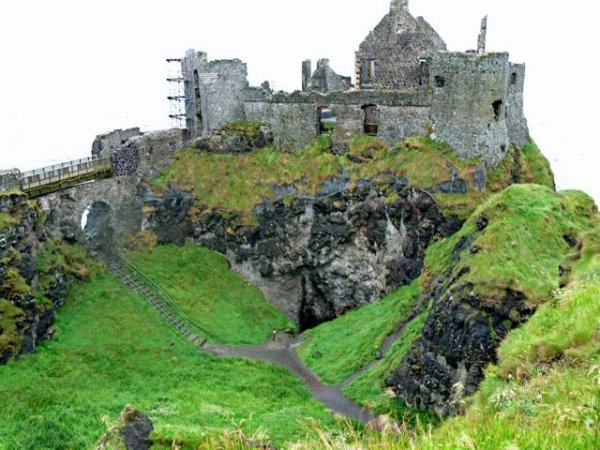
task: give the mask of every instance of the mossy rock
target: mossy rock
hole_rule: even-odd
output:
[[[292,153],[281,151],[269,147],[235,155],[230,154],[200,153],[193,149],[184,150],[176,155],[174,163],[152,183],[152,187],[159,195],[167,192],[169,186],[193,193],[198,199],[198,208],[210,211],[231,211],[239,214],[248,225],[253,223],[251,217],[256,206],[265,201],[278,201],[279,186],[292,186],[299,196],[316,196],[326,179],[338,177],[343,172],[350,176],[352,189],[360,180],[371,179],[386,196],[395,196],[399,186],[416,188],[432,194],[445,214],[457,216],[464,220],[493,193],[515,183],[535,183],[554,188],[553,176],[547,161],[532,142],[522,150],[511,149],[509,156],[496,168],[486,168],[481,160],[464,160],[457,156],[449,145],[421,136],[410,138],[390,147],[373,136],[360,136],[350,139],[343,154],[333,154],[331,150],[331,137],[320,136],[302,150]],[[234,131],[252,129],[258,124],[229,124]]]

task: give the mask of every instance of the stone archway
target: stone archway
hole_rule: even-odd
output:
[[[103,201],[93,201],[85,210],[81,218],[81,226],[84,236],[84,241],[87,246],[94,250],[98,251],[109,252],[114,246],[114,239],[115,231],[113,225],[113,214],[112,207],[107,203]]]

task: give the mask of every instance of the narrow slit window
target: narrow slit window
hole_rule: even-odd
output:
[[[375,77],[375,61],[373,60],[369,60],[367,63],[367,76],[368,80],[372,81]]]
[[[501,117],[502,111],[502,107],[503,103],[502,100],[497,100],[492,104],[494,112],[494,117],[496,121],[499,121]]]

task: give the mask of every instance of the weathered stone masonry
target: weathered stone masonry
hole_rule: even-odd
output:
[[[351,86],[351,78],[339,75],[330,67],[327,59],[319,60],[316,71],[312,75],[310,61],[302,62],[302,92],[274,93],[264,87],[248,87],[246,65],[239,60],[208,61],[206,53],[189,50],[181,62],[186,94],[186,127],[192,137],[206,136],[228,122],[248,120],[271,124],[277,147],[294,150],[302,147],[318,134],[327,131],[323,126],[324,121],[349,136],[365,133],[375,135],[390,144],[410,136],[432,130],[434,139],[448,142],[460,156],[467,158],[480,157],[489,165],[494,166],[504,158],[511,144],[521,147],[527,143],[529,135],[523,108],[524,65],[511,64],[507,53],[485,53],[487,22],[484,18],[476,49],[465,52],[447,52],[445,42],[422,17],[415,18],[409,13],[407,0],[392,0],[390,11],[360,45],[356,55],[355,85]]]

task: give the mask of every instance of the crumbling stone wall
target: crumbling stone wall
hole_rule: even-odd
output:
[[[132,175],[138,170],[139,164],[139,153],[138,148],[134,145],[125,145],[115,150],[111,155],[111,164],[113,168],[113,176],[121,176]]]
[[[185,134],[184,130],[178,129],[171,129],[145,133],[134,136],[127,140],[120,146],[113,149],[110,155],[114,176],[126,176],[133,175],[140,170],[150,176],[155,175],[166,168],[166,164],[171,160],[171,155],[176,151],[182,148],[185,138]]]
[[[247,89],[245,94],[246,100],[244,107],[246,120],[270,124],[274,134],[274,143],[277,148],[296,150],[301,148],[317,136],[318,120],[314,96],[298,92],[290,95],[278,94],[271,94],[261,89]]]
[[[337,120],[336,127],[353,136],[364,133],[366,106],[376,106],[378,110],[379,130],[378,137],[391,145],[412,135],[425,133],[427,124],[430,123],[430,110],[433,96],[424,92],[411,93],[396,91],[339,91],[327,93],[307,92],[297,92],[290,94],[280,93],[272,94],[261,89],[251,88],[245,90],[245,116],[247,120],[266,123],[272,127],[276,147],[296,150],[301,148],[317,136],[319,128],[318,111],[320,107],[331,108]]]
[[[136,233],[141,227],[141,206],[146,198],[141,182],[144,178],[156,176],[173,161],[173,155],[185,145],[185,131],[180,129],[171,129],[140,134],[136,134],[117,147],[115,142],[122,142],[124,136],[120,130],[99,136],[94,143],[103,142],[102,152],[106,152],[108,148],[112,148],[110,156],[113,164],[113,177],[86,184],[41,197],[39,201],[45,211],[52,216],[51,222],[57,225],[57,231],[72,240],[84,240],[81,228],[83,215],[87,208],[97,202],[106,203],[110,208],[110,227],[115,231],[115,240],[125,235]],[[105,143],[107,138],[113,143],[111,147]],[[100,147],[95,144],[95,149]]]
[[[102,180],[61,191],[42,197],[38,200],[43,209],[49,214],[52,223],[56,224],[58,230],[70,240],[85,242],[82,226],[82,219],[86,210],[96,202],[106,203],[110,208],[110,226],[115,232],[114,237],[115,241],[127,234],[133,234],[141,228],[141,214],[140,210],[143,200],[143,194],[140,190],[137,177],[133,176],[120,176]]]
[[[143,174],[148,177],[154,176],[165,170],[172,160],[175,153],[184,147],[186,140],[186,135],[183,129],[173,128],[175,129],[153,131],[145,133],[141,136],[133,138],[129,141],[128,145],[137,149],[139,157],[139,161],[138,174]]]
[[[122,146],[131,138],[142,135],[140,128],[136,127],[137,128],[124,129],[126,130],[119,129],[97,136],[92,145],[92,155],[102,158],[106,157],[110,157],[113,152],[114,151]]]
[[[409,106],[397,107],[384,105],[379,108],[379,128],[378,137],[388,144],[393,145],[402,140],[415,135],[424,135],[427,131],[427,126],[430,122],[430,107],[424,106]]]
[[[509,148],[507,121],[508,86],[509,80],[509,62],[507,53],[490,53],[480,56],[454,52],[438,52],[432,61],[430,82],[433,88],[432,117],[435,129],[435,138],[449,143],[457,154],[465,158],[474,158],[481,157],[489,164],[494,166],[506,156]]]
[[[303,91],[314,91],[324,93],[332,91],[342,91],[350,89],[352,86],[351,78],[349,77],[339,75],[330,67],[328,59],[320,59],[317,64],[317,68],[310,78],[310,83],[305,86],[303,84]],[[310,60],[308,64],[303,70],[310,70]]]
[[[529,139],[529,131],[527,121],[524,114],[524,102],[523,97],[525,74],[525,64],[514,64],[510,63],[510,79],[508,87],[508,100],[507,121],[510,143],[520,148],[528,143]]]
[[[12,170],[0,171],[0,191],[17,190],[21,190],[21,172],[17,169]]]

